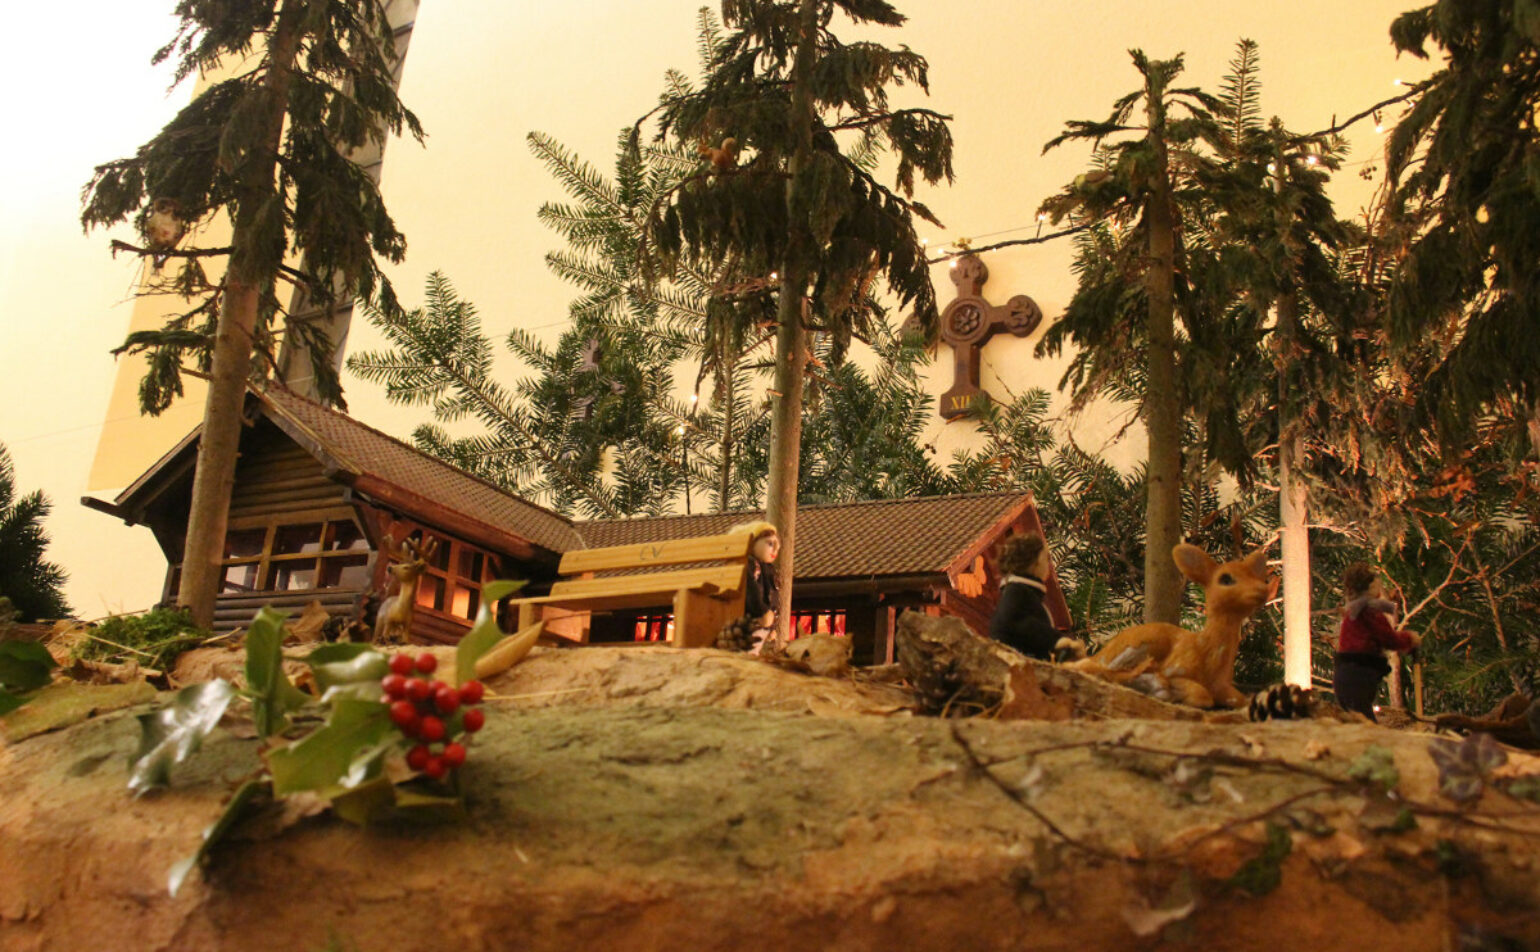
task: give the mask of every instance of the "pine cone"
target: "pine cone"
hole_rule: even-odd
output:
[[[745,615],[724,625],[718,634],[716,641],[716,647],[722,650],[742,652],[749,651],[753,646],[752,634],[753,630],[752,620]]]

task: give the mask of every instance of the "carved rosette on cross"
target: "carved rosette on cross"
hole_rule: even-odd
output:
[[[954,348],[954,384],[940,398],[940,414],[949,420],[969,415],[974,397],[985,392],[980,385],[980,353],[984,344],[997,333],[1007,332],[1017,337],[1026,337],[1036,329],[1043,318],[1038,304],[1026,295],[1015,295],[1003,306],[992,305],[979,294],[988,279],[988,268],[977,255],[968,254],[961,257],[951,271],[951,277],[958,290],[958,295],[941,314],[941,337]]]

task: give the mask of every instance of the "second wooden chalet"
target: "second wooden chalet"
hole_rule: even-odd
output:
[[[749,512],[618,520],[575,521],[528,502],[337,412],[272,385],[248,396],[248,426],[243,434],[224,553],[223,586],[216,605],[216,630],[244,627],[263,604],[295,611],[315,601],[336,617],[370,621],[390,579],[386,568],[400,541],[414,534],[438,539],[438,547],[416,590],[415,637],[450,644],[464,634],[478,610],[481,584],[496,578],[529,578],[525,594],[540,595],[552,583],[563,555],[577,550],[718,534],[761,513]],[[958,616],[980,631],[986,630],[999,585],[987,553],[1008,534],[1040,528],[1030,493],[1001,493],[799,507],[793,612],[799,632],[829,632],[850,637],[856,663],[891,661],[893,618],[904,607]],[[196,429],[110,503],[86,497],[86,504],[153,531],[169,563],[162,598],[169,603],[177,589],[197,442]],[[670,628],[670,605],[588,614],[562,629],[573,641],[610,643],[664,640]],[[1070,626],[1063,596],[1050,579],[1050,610],[1061,629]]]

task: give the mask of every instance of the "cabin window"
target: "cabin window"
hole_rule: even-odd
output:
[[[314,513],[309,518],[271,517],[261,522],[244,521],[227,531],[221,594],[241,594],[255,592],[301,591],[322,588],[362,589],[370,583],[370,545],[348,510]]]
[[[419,581],[415,596],[416,609],[432,611],[468,621],[474,620],[481,606],[481,586],[497,578],[494,556],[464,542],[438,537],[439,545]],[[392,562],[401,561],[393,556]]]

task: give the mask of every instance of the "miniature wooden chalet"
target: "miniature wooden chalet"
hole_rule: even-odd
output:
[[[389,581],[387,566],[399,543],[413,533],[439,541],[415,594],[414,637],[451,644],[464,634],[478,610],[481,584],[498,577],[531,580],[522,595],[542,595],[556,577],[562,555],[576,550],[713,535],[762,514],[750,512],[619,520],[572,520],[528,502],[352,419],[273,385],[250,396],[232,498],[215,628],[226,631],[246,625],[263,604],[294,611],[317,601],[333,616],[370,622]],[[851,638],[857,663],[891,661],[895,613],[907,607],[961,617],[979,631],[986,630],[999,586],[986,555],[1003,536],[1040,527],[1028,493],[1001,493],[799,507],[794,608],[798,630],[840,633]],[[153,531],[169,562],[162,599],[169,602],[177,590],[198,433],[196,429],[110,503],[87,497],[86,504]],[[577,642],[666,641],[671,622],[669,604],[654,607],[579,614],[548,626],[554,634]],[[1062,593],[1051,583],[1049,607],[1061,629],[1070,624]]]

